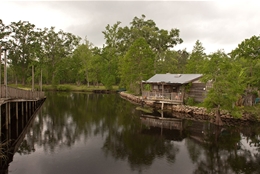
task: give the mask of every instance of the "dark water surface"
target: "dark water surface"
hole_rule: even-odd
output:
[[[256,124],[252,125],[233,127],[217,127],[208,123],[204,123],[186,120],[167,122],[162,122],[158,120],[148,119],[140,119],[141,111],[136,111],[136,105],[130,103],[122,99],[116,94],[109,94],[67,93],[56,93],[47,93],[47,99],[36,117],[32,126],[29,130],[9,166],[9,173],[17,174],[118,174],[139,173],[156,174],[160,173],[167,174],[217,173],[221,174],[226,173],[230,174],[235,173],[250,173],[260,174],[260,126]]]

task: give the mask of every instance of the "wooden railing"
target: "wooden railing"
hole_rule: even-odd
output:
[[[45,97],[44,92],[38,91],[33,91],[20,89],[16,88],[8,87],[6,89],[6,87],[2,85],[0,89],[0,98],[5,98],[20,99],[33,100],[43,98]]]
[[[182,102],[183,100],[183,96],[179,93],[171,92],[173,93],[168,93],[154,92],[144,91],[142,92],[142,96],[144,99],[157,100],[165,100],[180,101]]]

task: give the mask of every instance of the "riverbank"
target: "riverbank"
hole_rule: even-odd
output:
[[[207,111],[207,109],[202,107],[191,106],[185,105],[178,105],[164,103],[164,109],[172,112],[174,117],[181,118],[196,120],[203,121],[209,121],[213,123],[215,122],[215,114],[216,113]],[[260,122],[260,119],[258,115],[258,118],[255,114],[248,112],[244,112],[241,118],[235,118],[227,112],[223,111],[219,114],[221,114],[221,118],[224,124],[229,125],[248,122]],[[159,110],[161,109],[161,104],[158,104],[151,100],[143,100],[141,96],[137,96],[124,92],[120,92],[120,96],[125,99],[126,99],[131,102],[141,105],[145,105],[156,109]]]
[[[118,86],[113,86],[113,88],[109,90],[106,89],[105,86],[101,85],[102,86],[97,86],[89,85],[91,86],[84,85],[66,84],[62,84],[54,86],[52,85],[48,85],[44,84],[42,87],[42,90],[45,91],[66,91],[89,92],[106,93],[112,93],[117,92],[118,88]],[[13,87],[22,88],[20,89],[30,90],[32,89],[30,85],[25,85],[17,84],[19,85],[11,84],[9,86]],[[35,90],[39,91],[40,89],[39,85],[35,85]]]

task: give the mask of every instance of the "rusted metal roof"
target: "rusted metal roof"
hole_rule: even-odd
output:
[[[166,73],[168,74],[157,74],[152,77],[146,81],[142,82],[145,83],[166,83],[181,84],[185,84],[193,81],[198,79],[204,75],[200,74],[170,74]]]

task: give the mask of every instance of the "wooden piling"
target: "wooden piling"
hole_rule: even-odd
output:
[[[18,113],[19,107],[18,106],[18,102],[16,102],[16,120],[18,120]]]

